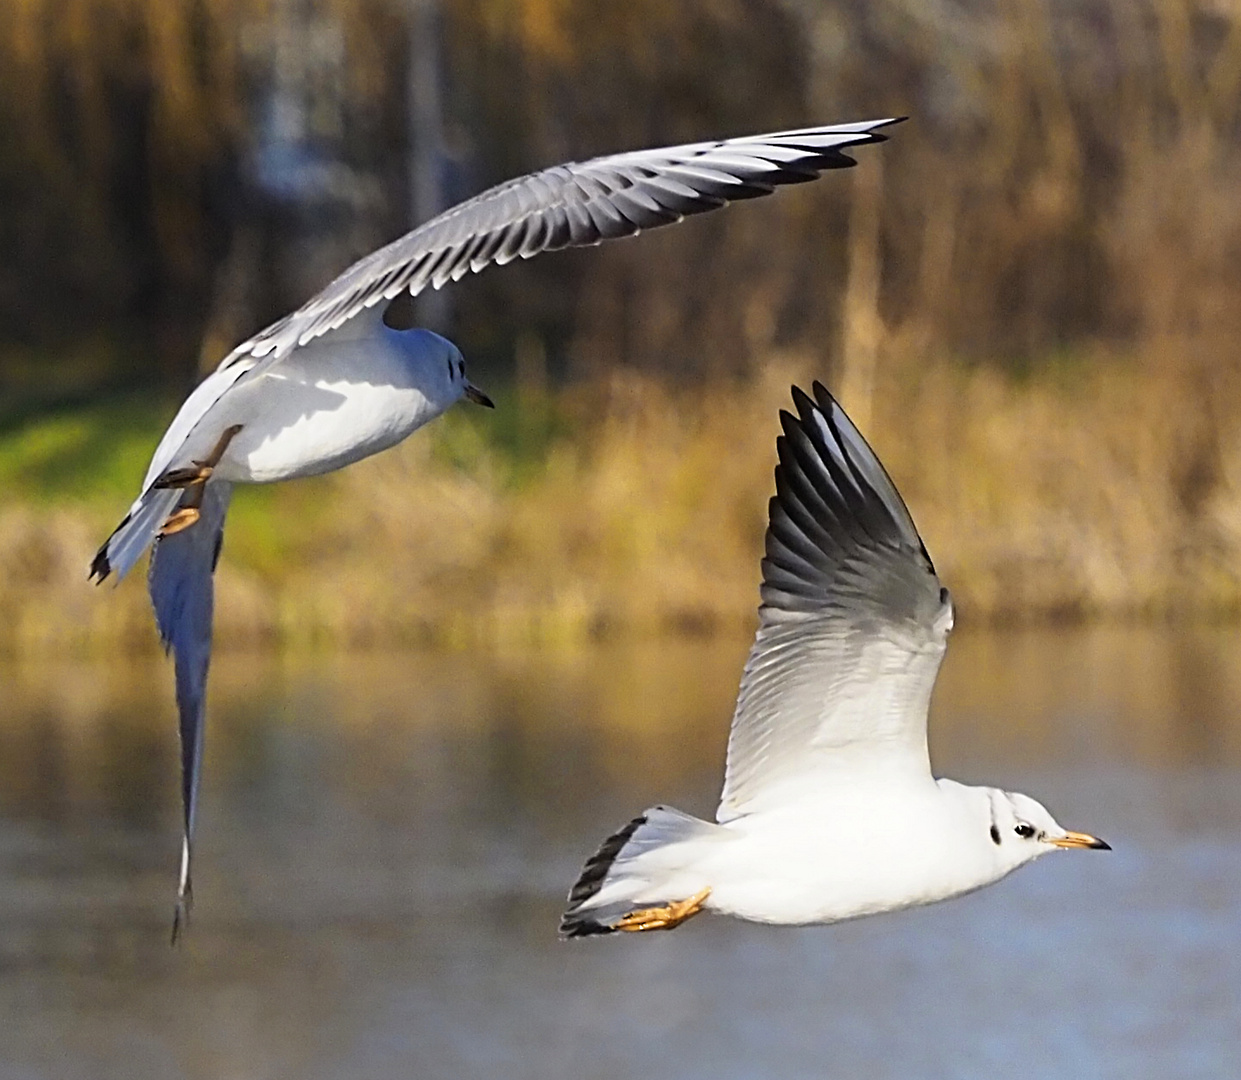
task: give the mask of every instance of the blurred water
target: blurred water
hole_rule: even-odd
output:
[[[938,772],[1037,793],[1067,825],[1105,835],[1115,852],[1055,854],[987,891],[941,906],[832,927],[783,930],[703,917],[674,932],[562,945],[554,934],[563,895],[601,836],[657,799],[709,816],[718,790],[728,720],[746,642],[481,658],[457,654],[260,660],[225,656],[217,663],[198,859],[196,916],[185,949],[166,947],[178,841],[171,674],[161,663],[0,666],[0,1078],[273,1077],[692,1078],[1233,1078],[1241,1068],[1241,631],[1065,631],[956,635],[937,697],[932,742]]]

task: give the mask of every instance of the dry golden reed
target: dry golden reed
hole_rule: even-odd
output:
[[[595,639],[744,633],[754,618],[767,499],[771,492],[779,409],[787,406],[789,382],[809,383],[811,363],[774,357],[753,380],[675,391],[650,378],[627,375],[561,393],[557,407],[576,418],[522,474],[484,435],[492,417],[460,411],[393,451],[326,478],[284,485],[257,496],[240,491],[218,576],[217,647],[573,644]],[[1241,609],[1241,498],[1241,433],[1234,422],[1204,416],[1200,401],[1161,365],[1099,354],[1067,364],[1059,377],[1024,383],[986,369],[929,363],[916,372],[881,355],[867,433],[904,493],[963,621],[1233,614]],[[0,650],[23,653],[155,648],[141,579],[93,590],[85,583],[85,565],[112,520],[101,501],[0,505]]]

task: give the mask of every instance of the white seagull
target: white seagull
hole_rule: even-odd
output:
[[[415,295],[496,263],[633,234],[743,199],[767,195],[778,185],[814,180],[824,170],[854,165],[843,149],[885,140],[878,130],[898,120],[884,119],[618,154],[547,169],[501,184],[447,211],[357,262],[301,307],[239,345],[188,397],[158,445],[137,500],[92,561],[89,577],[100,582],[114,572],[122,577],[154,542],[148,585],[162,642],[174,653],[181,742],[184,831],[174,940],[191,907],[191,853],[202,752],[204,696],[211,648],[213,584],[231,488],[234,483],[265,483],[329,472],[397,444],[463,397],[490,408],[492,402],[467,380],[462,355],[452,343],[426,330],[393,331],[381,319],[387,303],[404,291]]]
[[[714,824],[661,805],[648,810],[603,843],[573,887],[560,930],[567,937],[673,928],[703,910],[771,924],[829,923],[949,899],[995,882],[1022,865],[1058,848],[1109,849],[1102,839],[1063,829],[1042,805],[1025,795],[933,777],[927,752],[927,719],[931,694],[953,623],[953,606],[898,492],[873,452],[832,396],[816,382],[813,400],[794,387],[797,417],[782,411],[775,496],[769,501],[759,626],[743,675],[728,746],[726,777]]]

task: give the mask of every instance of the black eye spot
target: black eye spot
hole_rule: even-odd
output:
[[[990,828],[990,836],[994,844],[1000,845],[1001,841],[1001,835],[997,826],[993,823]]]
[[[1034,836],[1036,831],[1034,827],[1028,823],[1020,822],[1014,828],[1015,834],[1022,838],[1030,838]]]
[[[458,371],[458,375],[464,376],[464,362],[460,359],[457,364]]]

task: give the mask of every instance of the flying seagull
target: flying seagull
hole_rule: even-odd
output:
[[[661,805],[649,809],[603,843],[574,885],[560,929],[564,937],[673,928],[702,910],[775,925],[828,923],[944,900],[989,885],[1052,849],[1109,849],[1095,836],[1064,830],[1034,798],[993,788],[968,786],[932,776],[927,745],[928,704],[953,623],[953,607],[905,505],[873,451],[826,389],[816,382],[813,399],[793,388],[797,417],[782,411],[774,496],[769,504],[758,633],[744,670],[727,752],[726,777],[714,824]]]
[[[898,120],[885,119],[625,153],[559,165],[501,184],[443,213],[354,264],[305,304],[236,347],[188,397],[158,445],[137,500],[95,557],[89,575],[95,581],[126,573],[152,543],[149,587],[161,640],[174,655],[182,757],[183,841],[174,941],[191,907],[191,855],[203,742],[203,710],[212,634],[213,582],[232,484],[271,482],[329,472],[395,445],[462,398],[490,407],[493,403],[467,379],[461,352],[449,341],[424,329],[392,330],[381,318],[388,302],[403,292],[415,295],[491,265],[634,234],[743,199],[766,195],[779,185],[815,180],[823,170],[853,165],[844,148],[885,141],[878,130]]]

